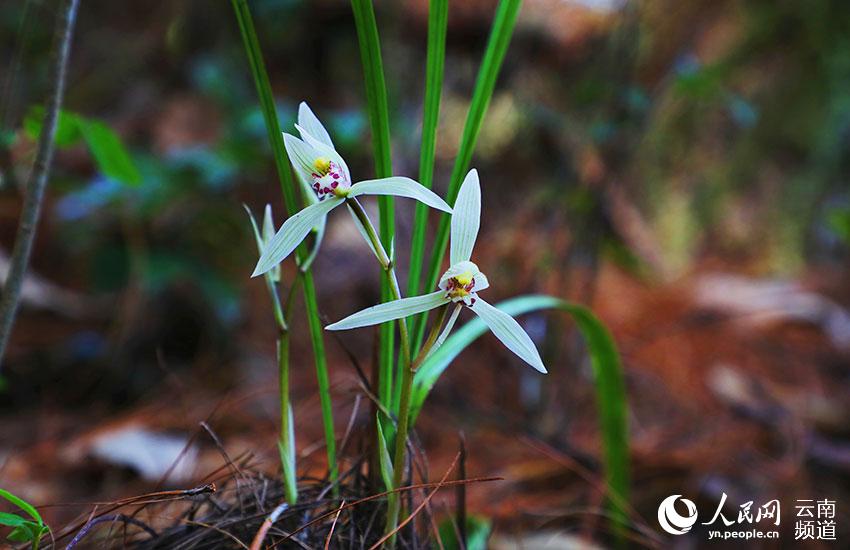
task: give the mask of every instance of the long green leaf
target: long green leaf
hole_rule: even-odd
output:
[[[426,63],[426,77],[419,168],[419,182],[428,189],[432,189],[442,86],[444,73],[445,55],[448,15],[448,0],[431,0],[429,4],[429,14]],[[420,293],[421,273],[424,257],[428,208],[424,205],[416,204],[411,242],[407,295],[412,296]]]
[[[628,500],[629,488],[629,458],[627,424],[627,400],[619,354],[611,335],[599,319],[587,308],[554,297],[542,295],[529,295],[512,299],[498,304],[499,309],[514,316],[545,309],[551,309],[568,313],[573,319],[584,337],[590,357],[595,380],[597,404],[602,432],[606,480],[610,491],[613,516],[619,527],[625,525],[625,504]],[[486,324],[476,318],[467,323],[456,332],[431,356],[425,361],[416,374],[411,405],[414,421],[432,387],[451,362],[467,347],[487,330]]]
[[[117,134],[105,124],[98,121],[80,119],[79,124],[81,133],[100,171],[107,177],[128,185],[136,186],[142,183],[142,176]]]
[[[379,36],[372,0],[351,0],[363,68],[372,140],[376,178],[392,177],[392,167],[389,116],[386,85],[383,68]],[[392,373],[394,350],[394,329],[392,323],[385,323],[380,327],[379,338],[379,397],[383,403],[389,403],[392,391]],[[394,213],[394,199],[388,196],[378,197],[379,213],[379,232],[382,245],[391,255],[395,224]],[[381,300],[386,301],[391,299],[390,280],[385,276],[381,277]]]
[[[521,0],[501,0],[498,6],[484,56],[477,77],[474,91],[463,132],[460,147],[453,167],[446,199],[449,204],[453,205],[464,177],[468,171],[481,127],[494,90],[496,81],[512,36],[516,21],[521,5]],[[440,220],[428,266],[424,287],[424,291],[435,289],[448,242],[450,217],[443,214]],[[413,335],[413,354],[418,351],[424,338],[426,319],[424,315],[419,315],[412,329]]]
[[[288,157],[284,145],[271,86],[265,66],[250,11],[246,0],[231,0],[233,5],[248,60],[258,93],[268,135],[270,141],[287,212],[290,217],[299,210],[301,205],[296,199],[296,188],[290,170]],[[302,279],[306,313],[317,375],[330,479],[333,483],[338,476],[335,435],[327,364],[322,325],[318,310],[318,305],[311,269],[304,269],[299,272]],[[301,266],[309,254],[306,243],[302,243],[296,250],[296,260]]]

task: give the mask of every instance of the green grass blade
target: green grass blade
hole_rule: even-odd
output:
[[[271,145],[285,205],[289,216],[300,210],[302,203],[296,199],[296,188],[289,165],[289,160],[284,146],[273,95],[252,18],[246,0],[231,0],[234,9],[249,63],[258,93],[268,135]],[[312,273],[309,269],[301,272],[306,311],[317,376],[322,413],[330,480],[334,483],[338,476],[335,437],[329,379],[321,319],[320,318]],[[296,259],[300,265],[309,253],[306,243],[296,248]]]
[[[576,323],[585,340],[591,360],[595,380],[596,394],[603,441],[606,482],[609,486],[612,515],[618,529],[626,525],[626,515],[625,511],[629,493],[629,458],[627,424],[627,399],[619,354],[611,335],[599,319],[587,308],[551,296],[529,295],[512,299],[498,304],[499,309],[515,316],[543,309],[551,309],[568,313]],[[431,389],[443,372],[457,355],[488,329],[481,320],[475,318],[456,331],[420,368],[416,374],[411,405],[414,421]]]
[[[373,148],[376,178],[391,177],[392,169],[389,119],[387,95],[378,30],[373,6],[371,0],[352,0],[352,5],[362,62]],[[379,339],[379,397],[384,404],[391,402],[393,376],[392,372],[394,353],[394,323],[386,323],[380,326]],[[385,250],[391,252],[395,226],[394,213],[394,199],[389,196],[378,197],[379,213],[379,230],[380,238]],[[386,301],[391,299],[390,282],[386,276],[381,277],[381,300]]]
[[[432,188],[441,95],[444,72],[448,11],[448,0],[430,0],[429,11],[426,66],[426,77],[419,168],[419,182],[428,189]],[[426,228],[429,210],[426,205],[417,203],[415,211],[411,243],[407,295],[412,296],[420,294],[421,273],[425,250]]]
[[[450,205],[454,204],[462,181],[469,169],[479,133],[494,90],[496,81],[512,36],[516,21],[521,5],[521,0],[501,0],[497,8],[484,56],[477,77],[472,99],[463,132],[460,146],[451,175],[446,200]],[[427,275],[423,289],[435,289],[448,242],[450,217],[444,214],[440,219],[428,265]],[[420,315],[413,327],[413,353],[415,354],[420,348],[425,333],[425,316]]]
[[[274,159],[286,208],[289,216],[300,210],[301,202],[296,199],[295,187],[289,165],[288,157],[284,148],[282,133],[279,123],[273,94],[250,11],[246,0],[231,0],[234,9],[252,74],[255,82],[266,127],[269,141],[274,153]]]

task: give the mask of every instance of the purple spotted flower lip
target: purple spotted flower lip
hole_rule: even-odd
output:
[[[441,278],[438,285],[440,289],[446,293],[446,297],[451,301],[457,303],[462,303],[467,306],[473,306],[478,298],[476,293],[489,287],[489,282],[486,276],[481,272],[476,264],[468,260],[456,263],[448,270],[444,274]]]
[[[262,254],[252,276],[261,275],[271,270],[288,257],[313,229],[321,236],[329,212],[338,206],[361,195],[388,195],[415,199],[433,208],[449,213],[453,210],[437,195],[410,178],[398,176],[362,181],[353,184],[350,172],[343,158],[336,150],[328,132],[305,102],[299,105],[297,129],[301,137],[283,133],[284,143],[290,161],[296,173],[308,206],[287,219],[276,233],[265,240]]]
[[[341,330],[373,325],[406,317],[455,303],[453,311],[430,353],[439,347],[451,331],[461,309],[466,306],[482,320],[496,337],[510,350],[538,371],[547,373],[534,342],[514,318],[483,300],[477,294],[490,286],[488,279],[471,259],[480,224],[481,208],[481,191],[477,171],[473,169],[465,178],[454,206],[451,222],[450,268],[440,278],[437,292],[383,303],[353,314],[327,327],[326,330]]]
[[[321,201],[329,195],[346,196],[351,185],[348,173],[338,164],[324,157],[320,157],[315,160],[314,165],[316,171],[311,174],[312,180],[312,188]]]

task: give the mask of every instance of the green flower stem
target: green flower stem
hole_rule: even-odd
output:
[[[392,165],[389,114],[386,83],[384,75],[379,35],[372,0],[351,0],[362,63],[372,140],[376,178],[392,177]],[[392,323],[383,323],[379,330],[379,382],[377,390],[381,401],[385,404],[390,403],[393,374],[394,354],[394,333]],[[380,238],[384,248],[391,251],[395,228],[394,199],[390,196],[378,197]],[[381,300],[386,301],[392,298],[392,282],[385,277],[381,277]]]
[[[287,212],[290,217],[299,210],[303,203],[296,199],[296,189],[289,166],[289,161],[284,145],[271,86],[248,5],[246,0],[232,0],[233,6],[258,94],[274,159]],[[309,330],[312,344],[320,398],[330,481],[334,484],[334,495],[338,490],[336,484],[338,472],[334,426],[331,402],[329,378],[321,324],[312,273],[309,269],[299,270],[299,277],[302,281]],[[296,251],[296,261],[301,267],[309,254],[306,244],[302,244]]]
[[[439,336],[442,327],[446,319],[451,303],[449,303],[440,307],[439,311],[432,327],[431,331],[422,348],[412,365],[411,370],[415,373],[427,357]]]
[[[409,426],[410,401],[414,376],[414,371],[410,362],[410,353],[409,336],[405,317],[398,319],[401,349],[401,372],[398,417],[393,464],[394,471],[393,480],[393,487],[398,488],[402,484],[406,461],[405,453]],[[346,198],[346,203],[352,210],[367,236],[379,260],[391,283],[390,289],[394,300],[400,300],[402,296],[393,264],[391,260],[382,246],[375,229],[362,206],[355,198]],[[387,533],[393,531],[398,523],[400,508],[400,499],[398,493],[391,493],[388,497],[388,508],[386,528]]]
[[[406,443],[411,422],[411,398],[415,373],[421,361],[425,358],[438,337],[442,325],[445,319],[449,304],[442,306],[422,353],[413,364],[406,364],[402,374],[397,431],[396,435],[393,468],[393,488],[401,488],[406,462]],[[401,502],[399,493],[391,493],[388,497],[388,509],[385,527],[385,533],[391,533],[397,529],[400,514]],[[388,542],[388,548],[394,548],[395,535]],[[400,318],[400,322],[405,320]]]

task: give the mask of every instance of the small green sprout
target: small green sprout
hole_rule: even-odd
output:
[[[30,542],[32,550],[38,550],[40,539],[49,531],[49,527],[45,523],[35,507],[19,497],[5,490],[0,489],[0,497],[6,500],[27,514],[32,519],[28,519],[17,514],[6,512],[0,512],[0,525],[11,527],[12,531],[7,537],[8,540],[15,542]]]

